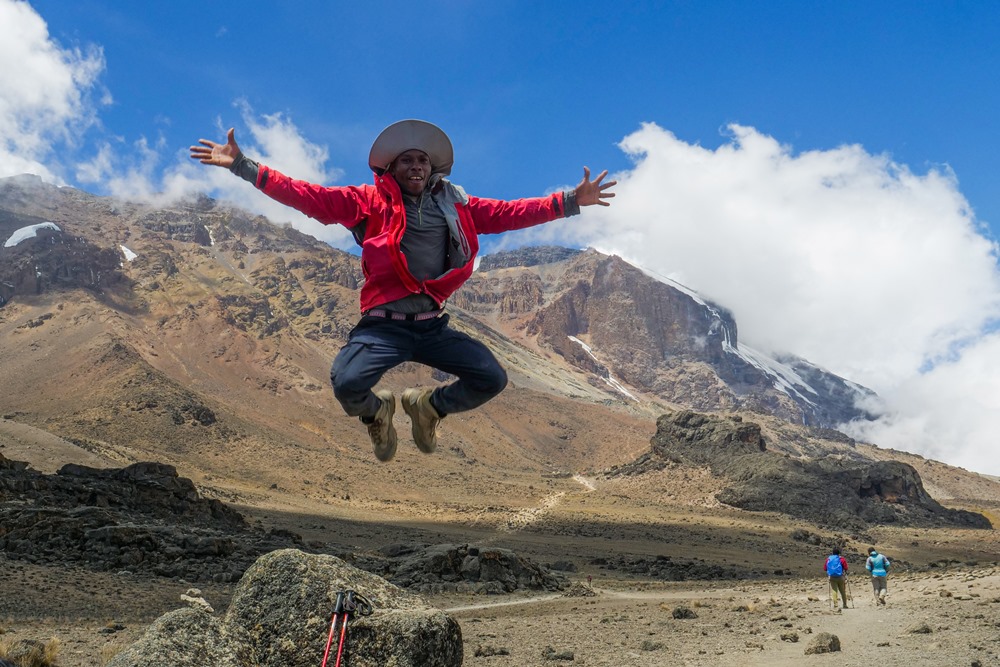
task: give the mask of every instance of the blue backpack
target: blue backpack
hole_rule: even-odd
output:
[[[826,567],[827,574],[830,576],[839,576],[843,575],[843,568],[840,555],[829,555],[827,560]]]

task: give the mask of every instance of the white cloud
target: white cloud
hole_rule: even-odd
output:
[[[51,39],[46,23],[26,2],[15,0],[0,0],[0,91],[4,91],[0,98],[0,177],[31,172],[52,181],[60,181],[59,166],[53,159],[53,144],[57,142],[69,144],[96,120],[95,105],[108,103],[110,97],[106,91],[98,91],[99,100],[96,104],[88,98],[96,90],[98,79],[104,69],[103,52],[97,47],[65,49]]]
[[[166,198],[176,198],[196,193],[205,193],[255,213],[266,216],[273,221],[290,224],[301,231],[337,247],[353,245],[351,234],[341,225],[325,226],[265,196],[250,184],[221,168],[202,165],[191,160],[185,150],[174,165],[165,171],[162,181],[161,191]],[[244,100],[235,102],[243,123],[248,129],[249,137],[236,132],[236,140],[245,155],[295,178],[321,184],[332,184],[342,177],[342,170],[329,168],[325,164],[329,156],[326,148],[309,142],[291,120],[281,113],[258,116]],[[213,141],[223,142],[229,127],[220,120],[214,130],[215,136],[202,137]]]
[[[933,454],[946,461],[976,461],[975,469],[1000,473],[1000,454],[985,436],[998,406],[985,404],[1000,394],[990,383],[989,371],[1000,369],[1000,347],[995,335],[982,337],[983,329],[1000,314],[1000,282],[996,244],[982,235],[952,172],[944,166],[919,175],[885,155],[871,155],[858,145],[800,154],[749,127],[731,126],[729,140],[714,151],[686,143],[652,123],[625,138],[621,147],[635,159],[635,168],[618,176],[617,198],[609,209],[587,209],[583,218],[532,230],[534,240],[567,240],[615,254],[677,280],[735,311],[742,341],[773,351],[791,351],[881,393],[892,416],[866,431],[882,446]],[[992,391],[989,399],[975,397],[972,387]],[[982,374],[979,386],[970,381]]]
[[[111,94],[98,83],[106,65],[100,47],[64,48],[49,35],[47,24],[29,4],[20,0],[0,0],[0,121],[0,178],[29,172],[60,185],[68,175],[81,184],[120,197],[162,204],[202,192],[295,227],[334,245],[352,246],[351,236],[342,226],[324,226],[271,200],[224,170],[192,162],[186,153],[167,146],[162,136],[128,139],[100,132],[92,147],[76,145],[89,129],[97,127],[100,106],[111,104]],[[326,167],[327,150],[306,140],[290,119],[281,113],[259,116],[243,101],[235,104],[249,135],[237,138],[247,154],[299,179],[331,184],[343,173]],[[225,129],[220,122],[212,139],[224,141]],[[169,118],[158,117],[157,122],[169,126]]]
[[[289,224],[303,232],[338,247],[353,246],[353,239],[346,229],[338,225],[325,226],[265,196],[248,183],[221,168],[203,165],[191,160],[186,149],[164,158],[167,147],[161,139],[154,148],[144,136],[128,145],[119,139],[104,142],[93,158],[77,165],[76,177],[82,183],[95,185],[115,196],[163,206],[197,194],[205,194],[281,223]],[[236,140],[246,155],[295,178],[321,184],[331,184],[342,176],[342,171],[325,167],[328,156],[327,150],[306,140],[291,120],[281,113],[258,116],[244,100],[235,103],[242,122],[248,129],[247,135],[237,131]],[[224,143],[228,126],[220,119],[213,130],[202,138]],[[199,138],[192,137],[192,144]]]
[[[928,457],[982,472],[1000,475],[1000,455],[997,451],[997,436],[995,418],[1000,412],[1000,334],[994,333],[983,337],[964,349],[960,357],[938,364],[931,372],[917,375],[882,392],[882,407],[887,416],[875,423],[854,423],[847,430],[852,436],[905,450],[916,451]]]

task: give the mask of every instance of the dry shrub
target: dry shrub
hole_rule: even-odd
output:
[[[59,652],[61,645],[59,638],[52,638],[47,642],[20,639],[0,642],[0,656],[22,667],[56,667]]]
[[[106,665],[125,648],[125,644],[121,642],[112,642],[104,645],[101,649],[100,658],[101,662],[100,663],[102,667]]]

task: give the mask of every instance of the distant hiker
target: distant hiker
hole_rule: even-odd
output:
[[[890,563],[886,556],[877,552],[874,547],[870,547],[868,551],[868,556],[865,567],[872,577],[873,590],[877,604],[881,605],[885,605],[887,592],[887,575]]]
[[[389,390],[372,391],[387,370],[412,360],[456,376],[456,382],[435,388],[406,389],[400,400],[412,423],[412,434],[417,447],[426,454],[435,451],[437,425],[446,415],[474,409],[499,394],[507,384],[507,374],[486,345],[448,326],[445,302],[471,275],[479,247],[478,236],[524,228],[577,214],[581,206],[610,205],[612,181],[602,184],[606,170],[591,181],[588,167],[576,188],[538,198],[505,201],[472,197],[443,177],[449,175],[454,161],[451,141],[439,127],[421,120],[403,120],[386,127],[373,142],[368,163],[374,174],[374,185],[327,187],[293,179],[244,156],[229,129],[226,144],[203,139],[189,149],[191,157],[205,164],[228,168],[269,196],[325,224],[341,224],[350,230],[361,249],[361,265],[365,279],[360,296],[362,316],[332,364],[331,377],[335,395],[348,415],[357,416],[366,425],[377,459],[389,462],[396,452],[397,436],[392,420],[397,400]]]
[[[824,568],[826,573],[829,578],[830,588],[834,608],[838,608],[838,592],[845,610],[848,606],[848,599],[846,587],[846,578],[848,571],[848,566],[847,562],[840,554],[840,548],[834,548],[831,555],[826,558]]]

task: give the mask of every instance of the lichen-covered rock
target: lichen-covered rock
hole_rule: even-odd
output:
[[[140,639],[120,652],[108,663],[106,667],[243,667],[235,660],[234,651],[235,642],[228,638],[220,622],[205,611],[193,608],[182,608],[163,615],[151,625]]]
[[[443,612],[428,606],[419,598],[377,576],[353,567],[333,556],[310,555],[290,548],[266,554],[247,570],[237,587],[226,616],[225,626],[243,628],[246,641],[241,657],[246,665],[285,667],[313,667],[321,661],[337,591],[354,590],[372,602],[375,612],[368,617],[357,616],[348,623],[348,648],[351,667],[448,667],[462,664],[462,636],[458,623]]]
[[[314,667],[322,661],[337,592],[352,590],[370,600],[374,610],[370,616],[353,615],[348,622],[345,655],[351,667],[459,667],[464,657],[461,630],[455,619],[381,578],[348,565],[338,558],[286,549],[267,553],[248,569],[238,585],[225,616],[220,619],[201,609],[187,608],[170,612],[154,622],[139,641],[123,650],[107,667]]]

